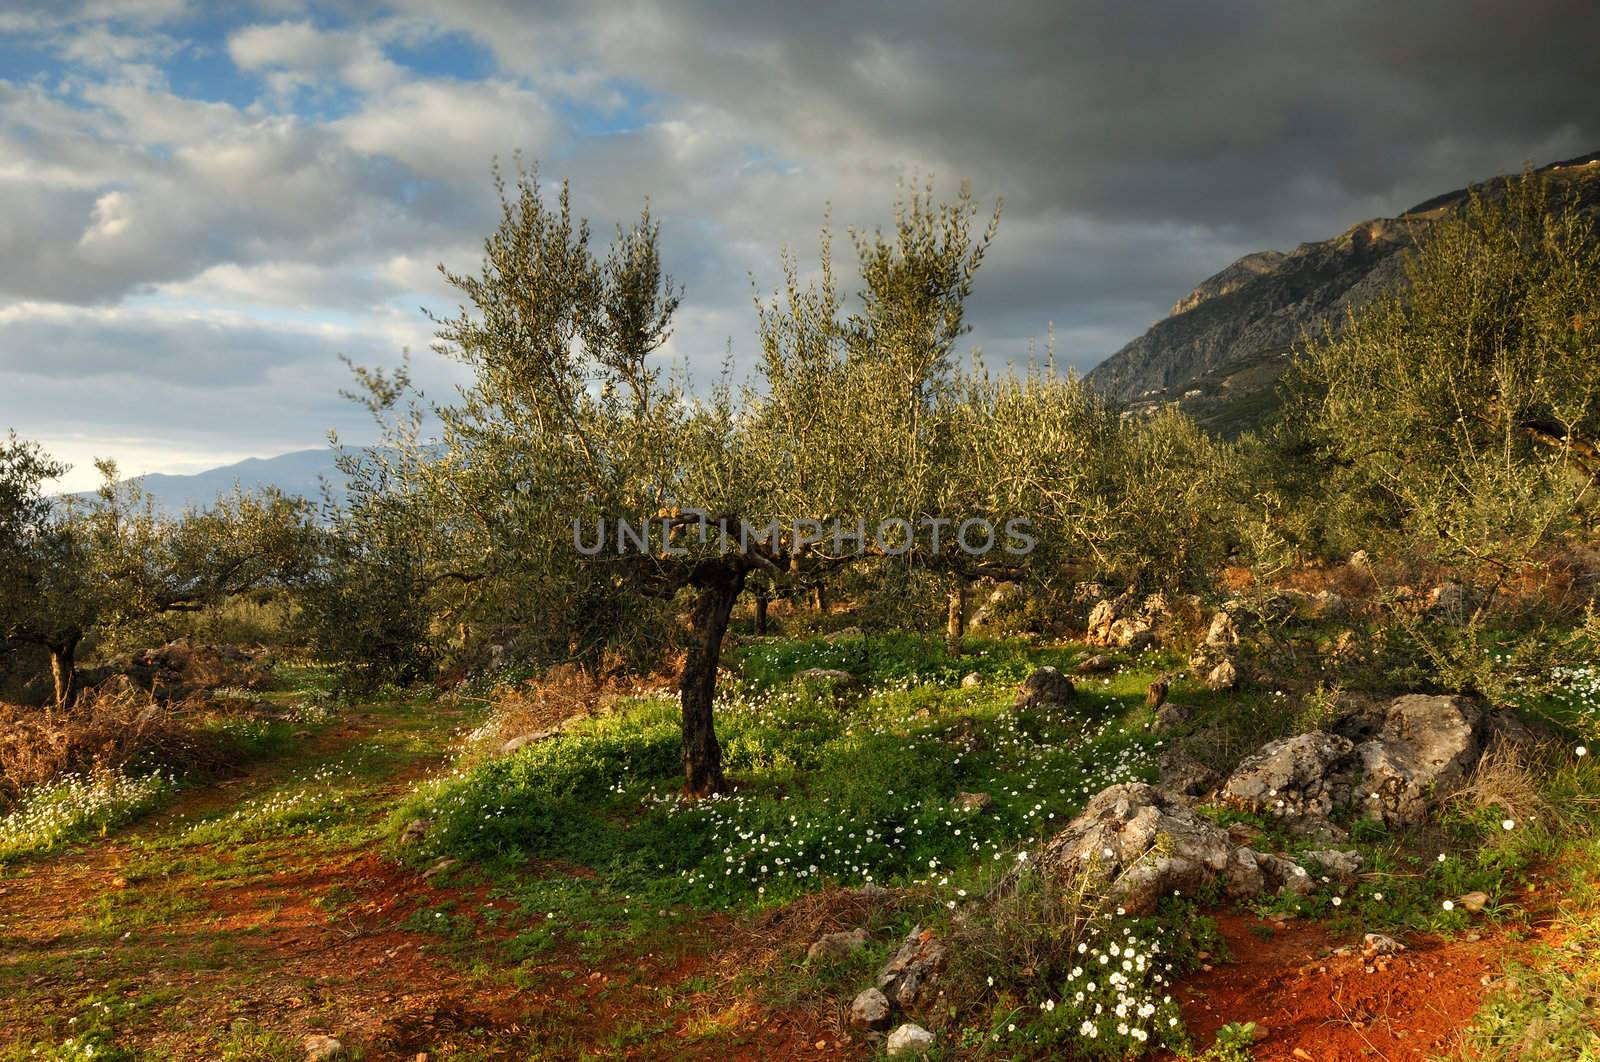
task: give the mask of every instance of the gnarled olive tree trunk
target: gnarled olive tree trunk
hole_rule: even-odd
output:
[[[747,571],[730,559],[706,560],[697,565],[689,583],[697,593],[691,620],[692,639],[680,680],[685,795],[697,798],[726,791],[721,762],[721,750],[714,731],[713,702],[722,642],[735,602],[745,583]]]

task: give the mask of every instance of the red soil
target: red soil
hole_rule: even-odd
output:
[[[1186,1020],[1198,1046],[1210,1044],[1219,1028],[1229,1022],[1254,1021],[1267,1035],[1254,1047],[1257,1062],[1354,1062],[1420,1060],[1448,1054],[1457,1034],[1478,1010],[1490,981],[1505,957],[1508,942],[1502,938],[1452,941],[1407,938],[1408,950],[1389,957],[1363,958],[1358,941],[1346,955],[1332,954],[1338,945],[1321,925],[1290,922],[1282,926],[1236,912],[1218,912],[1215,918],[1235,960],[1194,975],[1178,987]]]

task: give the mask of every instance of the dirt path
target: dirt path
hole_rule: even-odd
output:
[[[456,718],[430,705],[424,712],[379,707],[356,711],[285,758],[258,766],[229,783],[188,791],[175,805],[123,834],[15,867],[0,878],[0,1027],[6,1048],[52,1047],[88,1028],[106,1030],[106,1044],[170,1058],[298,1058],[308,1033],[333,1034],[371,1059],[432,1057],[516,1058],[845,1057],[851,1050],[829,1023],[808,1014],[774,1015],[713,995],[709,959],[727,939],[728,919],[711,917],[679,926],[671,938],[642,952],[595,965],[558,950],[533,965],[495,962],[495,934],[474,936],[470,949],[455,948],[426,922],[443,906],[471,910],[476,926],[511,911],[486,885],[450,886],[385,856],[376,827],[394,799],[441,763]],[[373,748],[346,780],[342,817],[276,836],[184,843],[185,830],[252,802],[291,801],[310,765],[344,761]]]
[[[1338,955],[1339,945],[1320,924],[1273,923],[1239,912],[1218,912],[1215,918],[1234,958],[1186,979],[1178,989],[1188,1027],[1199,1045],[1209,1044],[1224,1023],[1254,1021],[1264,1036],[1253,1048],[1256,1062],[1408,1062],[1452,1056],[1458,1035],[1478,1009],[1509,950],[1516,946],[1503,934],[1446,941],[1430,938],[1409,938],[1404,952],[1386,957],[1364,957],[1358,944]]]

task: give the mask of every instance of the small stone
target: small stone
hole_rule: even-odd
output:
[[[889,1035],[886,1045],[886,1053],[891,1057],[922,1055],[932,1048],[935,1042],[932,1033],[917,1024],[907,1023],[898,1027]]]
[[[1314,1062],[1313,1056],[1303,1048],[1299,1047],[1295,1047],[1292,1052],[1292,1056],[1301,1062]]]
[[[976,672],[971,672],[962,677],[960,684],[962,688],[968,689],[977,687],[982,685],[983,680],[981,675]]]
[[[859,928],[848,932],[837,932],[826,934],[813,943],[807,951],[807,962],[831,963],[846,958],[863,947],[867,939],[867,932]]]
[[[890,1005],[886,996],[879,989],[869,987],[858,994],[852,1003],[850,1011],[850,1022],[853,1027],[863,1030],[881,1030],[887,1028],[890,1020]]]
[[[398,842],[404,846],[418,843],[423,840],[432,824],[432,820],[425,818],[412,819],[405,827]]]
[[[1393,938],[1384,934],[1368,932],[1363,937],[1363,954],[1369,957],[1379,955],[1391,955],[1407,950],[1405,945]]]
[[[1100,673],[1112,670],[1114,666],[1114,662],[1110,656],[1105,654],[1096,654],[1080,662],[1074,669],[1075,673],[1082,674]]]
[[[1022,685],[1014,698],[1013,707],[1018,710],[1024,710],[1064,706],[1073,700],[1076,692],[1073,683],[1056,668],[1045,666],[1036,669]]]
[[[992,796],[986,793],[978,792],[959,792],[951,805],[955,811],[963,813],[979,813],[990,809],[994,803]]]
[[[345,1051],[343,1043],[333,1036],[321,1034],[311,1034],[304,1037],[302,1044],[307,1062],[323,1062],[342,1057]]]

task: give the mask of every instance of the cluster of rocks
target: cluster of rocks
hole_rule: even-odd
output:
[[[1118,648],[1133,652],[1139,652],[1159,645],[1159,639],[1155,629],[1159,620],[1170,613],[1164,596],[1157,594],[1140,601],[1131,587],[1117,598],[1101,598],[1089,612],[1086,628],[1086,639],[1091,645]]]
[[[1231,612],[1221,609],[1213,617],[1205,635],[1189,659],[1189,669],[1211,690],[1224,690],[1233,688],[1239,681],[1238,654],[1241,642],[1239,631]]]
[[[926,1012],[943,997],[938,982],[948,963],[950,950],[936,935],[919,927],[914,928],[878,975],[874,986],[862,990],[852,1001],[849,1020],[852,1027],[870,1038],[888,1035],[883,1044],[890,1057],[925,1053],[935,1042],[934,1036],[922,1026],[909,1022],[893,1025],[896,1011],[909,1015]]]
[[[102,668],[85,670],[81,677],[85,686],[94,686],[107,690],[120,686],[140,689],[163,701],[175,701],[221,687],[256,689],[268,687],[273,680],[270,654],[264,648],[200,643],[184,637],[155,648],[142,649],[114,659]]]
[[[1036,872],[1078,879],[1087,876],[1092,887],[1135,915],[1149,912],[1161,897],[1176,894],[1195,894],[1213,885],[1232,899],[1245,899],[1270,890],[1307,894],[1316,888],[1312,875],[1291,859],[1242,845],[1225,829],[1200,816],[1178,795],[1144,783],[1127,783],[1108,788],[1092,799],[1081,814],[1046,844],[1032,861]],[[999,894],[1013,889],[1023,870],[1017,870],[997,884]]]

